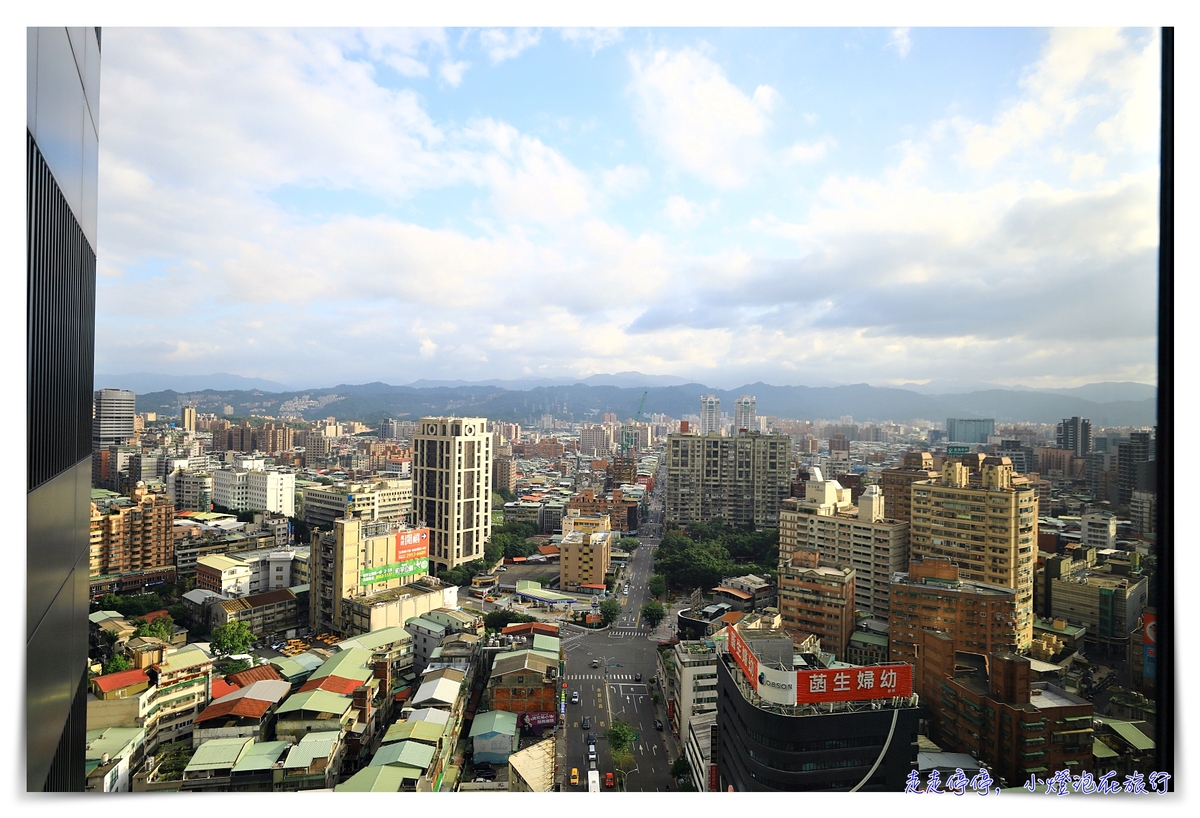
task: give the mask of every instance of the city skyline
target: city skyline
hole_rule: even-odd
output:
[[[953,377],[1052,388],[1101,381],[1155,382],[1159,34],[1154,30],[1042,29],[303,29],[106,29],[100,158],[96,372],[237,373],[299,386],[354,382],[585,376],[633,369],[727,387],[740,383],[894,385]]]

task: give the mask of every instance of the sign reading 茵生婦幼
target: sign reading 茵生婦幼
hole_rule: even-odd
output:
[[[853,667],[837,669],[803,670],[796,672],[796,702],[802,704],[841,701],[856,701],[911,696],[913,669],[909,664],[893,664],[870,667]]]
[[[736,627],[727,628],[728,635],[728,650],[732,655],[747,680],[757,692],[759,688],[758,660],[745,641]]]

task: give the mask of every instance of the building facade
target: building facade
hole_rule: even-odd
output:
[[[576,590],[582,585],[603,585],[610,560],[615,537],[612,531],[596,531],[589,533],[582,531],[572,531],[563,536],[560,546],[560,587],[569,590]]]
[[[667,439],[666,462],[665,517],[668,521],[681,522],[723,520],[734,525],[753,525],[760,528],[779,526],[782,500],[790,494],[790,465],[791,439],[789,435],[752,432],[724,438],[715,433],[705,435],[673,434]]]
[[[988,437],[995,434],[995,422],[993,418],[978,419],[946,418],[946,430],[947,438],[950,442],[972,444],[984,444],[988,443]]]
[[[1092,451],[1092,437],[1091,420],[1076,416],[1071,418],[1065,418],[1056,426],[1056,444],[1058,448],[1069,449],[1078,457],[1083,457]]]
[[[756,409],[756,396],[744,395],[736,400],[734,406],[734,424],[733,429],[735,434],[745,431],[759,431]]]
[[[782,626],[798,643],[812,633],[820,639],[822,650],[832,653],[838,659],[844,658],[849,639],[855,628],[855,588],[856,572],[853,567],[821,565],[818,552],[814,550],[796,549],[786,562],[781,558],[779,569],[779,604]]]
[[[174,506],[166,495],[149,493],[143,483],[135,487],[129,503],[101,503],[103,511],[95,503],[91,503],[89,578],[131,572],[152,570],[174,565],[174,538],[173,534]]]
[[[1015,475],[1008,458],[988,457],[982,461],[979,484],[973,486],[968,468],[960,462],[948,462],[937,480],[917,482],[912,485],[912,518],[909,552],[913,558],[944,557],[955,563],[963,580],[1011,588],[1016,591],[1017,651],[1027,650],[1032,639],[1034,564],[1036,549],[1038,506],[1035,489],[1023,478]]]
[[[722,430],[720,407],[720,398],[710,395],[701,398],[699,421],[699,430],[701,435],[714,434],[721,434]]]
[[[911,487],[914,482],[925,481],[939,477],[939,473],[934,468],[933,456],[928,452],[909,452],[904,455],[900,467],[881,471],[880,486],[885,498],[885,516],[900,522],[911,522]]]
[[[85,780],[90,492],[93,470],[93,403],[99,95],[101,40],[100,28],[31,27],[27,29],[26,233],[27,237],[27,440],[25,660],[25,777],[28,791],[84,791]]]
[[[419,524],[428,527],[430,534],[430,573],[435,574],[482,557],[485,544],[491,534],[491,504],[492,436],[487,430],[487,419],[477,417],[423,417],[412,437],[413,457],[413,493],[415,513]]]

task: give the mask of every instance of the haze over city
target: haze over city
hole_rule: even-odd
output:
[[[1155,383],[1159,35],[1155,30],[1043,29],[137,29],[105,28],[99,173],[96,373],[233,373],[299,387],[380,381],[570,378],[632,370],[730,388],[745,383],[894,385],[948,378],[1055,388],[1104,381]]]

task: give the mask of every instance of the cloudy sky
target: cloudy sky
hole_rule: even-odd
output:
[[[231,373],[305,387],[382,380],[578,377],[625,370],[682,376],[725,389],[756,380],[777,384],[887,383],[953,378],[1050,387],[1119,379],[1155,383],[1159,74],[1159,37],[1156,29],[729,28],[565,29],[106,29],[102,74],[96,372]]]

